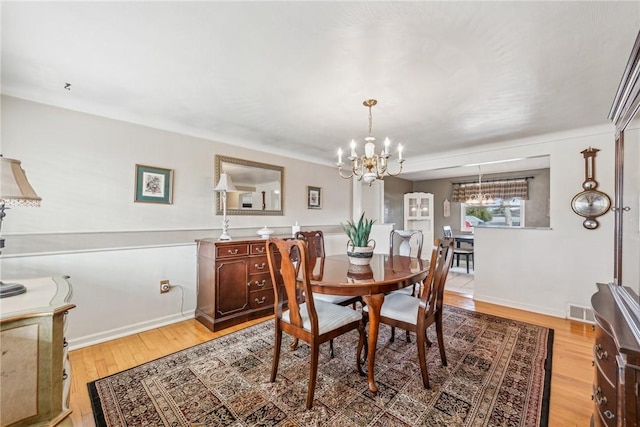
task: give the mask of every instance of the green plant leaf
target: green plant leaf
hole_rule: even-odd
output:
[[[346,224],[341,223],[344,231],[355,247],[366,247],[369,240],[369,236],[371,231],[372,226],[375,220],[365,219],[365,212],[363,212],[358,220],[357,224],[350,220],[348,220]]]

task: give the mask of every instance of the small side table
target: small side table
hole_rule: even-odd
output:
[[[70,303],[72,295],[72,288],[67,276],[15,280],[27,287],[27,293],[0,299],[0,377],[2,383],[0,389],[0,425],[5,426],[48,425],[68,425],[70,386],[70,367],[68,359],[68,347],[65,336],[67,312],[76,306]]]

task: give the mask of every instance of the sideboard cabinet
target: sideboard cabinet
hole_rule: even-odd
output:
[[[640,325],[640,302],[637,295],[629,288],[611,284],[598,284],[598,292],[593,295],[591,300],[595,319],[595,341],[593,349],[594,363],[593,399],[595,407],[592,425],[599,427],[635,427],[640,426],[640,335],[638,329]]]
[[[627,139],[627,127],[639,118],[640,106],[640,34],[639,30],[608,116],[615,126],[615,196],[612,209],[614,216],[614,283],[598,285],[598,292],[592,296],[592,306],[594,311],[596,339],[594,346],[594,377],[593,390],[594,410],[592,426],[640,427],[640,298],[640,270],[638,266],[638,256],[640,249],[638,238],[638,160],[640,151],[637,132],[630,132]]]
[[[268,265],[266,249],[266,240],[262,239],[231,241],[218,241],[214,239],[199,239],[197,243],[197,298],[196,319],[211,330],[215,331],[253,319],[265,316],[273,313],[274,293]]]
[[[0,299],[0,348],[1,352],[0,365],[0,426],[5,427],[18,427],[36,425],[69,425],[70,368],[68,357],[68,347],[65,335],[68,311],[76,306],[71,303],[72,289],[67,277],[49,277],[15,281],[26,286],[27,293]]]

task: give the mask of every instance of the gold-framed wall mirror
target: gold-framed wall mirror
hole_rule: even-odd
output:
[[[215,155],[215,184],[219,182],[221,173],[226,173],[233,183],[237,191],[227,193],[227,215],[283,215],[284,195],[284,167],[230,157]],[[216,198],[216,212],[219,216],[222,212],[222,204],[220,192]]]

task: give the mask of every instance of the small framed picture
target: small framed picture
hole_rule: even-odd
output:
[[[135,187],[135,197],[133,201],[138,202],[168,204],[172,204],[173,192],[173,170],[145,165],[136,164],[135,169],[136,180]]]
[[[307,186],[307,196],[308,204],[307,209],[321,209],[322,196],[321,193],[321,188],[319,187]]]

